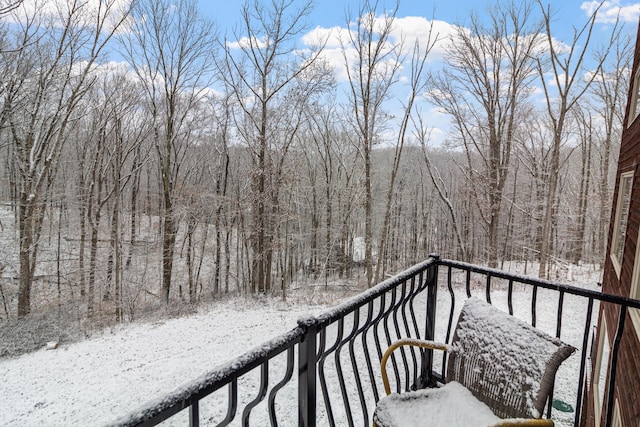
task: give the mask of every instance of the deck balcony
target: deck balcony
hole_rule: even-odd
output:
[[[440,258],[435,255],[320,315],[299,319],[297,327],[201,377],[188,382],[182,387],[118,420],[119,425],[154,425],[165,421],[169,425],[229,425],[370,426],[375,404],[384,393],[379,366],[382,353],[391,342],[400,337],[424,338],[449,343],[462,302],[473,295],[480,297],[515,316],[576,347],[578,351],[564,362],[557,373],[554,390],[546,406],[544,417],[553,419],[558,426],[579,426],[583,410],[583,402],[590,373],[593,340],[600,304],[611,304],[619,313],[619,320],[611,349],[609,382],[605,390],[613,390],[620,342],[628,309],[640,309],[640,301],[604,294],[595,289],[587,289],[508,273],[498,270]],[[392,389],[399,391],[431,386],[444,377],[446,359],[443,353],[406,349],[390,359],[390,378]],[[610,392],[602,398],[611,406],[614,394]]]

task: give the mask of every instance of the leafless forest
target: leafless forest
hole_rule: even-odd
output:
[[[122,0],[35,2],[2,0],[0,23],[0,272],[0,318],[7,322],[57,312],[90,324],[129,321],[146,311],[194,304],[230,294],[261,294],[284,299],[292,287],[323,286],[346,279],[364,288],[433,254],[498,267],[505,261],[539,261],[541,277],[578,262],[600,263],[604,255],[616,161],[628,90],[633,28],[610,23],[605,43],[593,41],[598,10],[561,43],[554,36],[553,10],[544,1],[496,2],[483,20],[473,14],[446,37],[427,24],[420,39],[400,38],[395,23],[403,5],[363,0],[344,24],[349,30],[300,43],[314,25],[308,18],[314,4],[303,0],[246,1],[234,31],[226,33],[199,13],[194,0]],[[434,138],[431,112],[445,114],[451,123],[446,135]],[[344,68],[339,78],[324,54],[329,47],[340,53]]]

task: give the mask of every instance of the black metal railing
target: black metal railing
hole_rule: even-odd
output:
[[[580,288],[440,258],[433,256],[321,315],[300,319],[297,327],[173,392],[116,421],[117,425],[154,425],[166,420],[175,424],[197,426],[201,423],[211,425],[297,425],[302,426],[329,425],[370,426],[374,406],[380,397],[381,383],[379,364],[384,349],[399,336],[450,342],[455,316],[462,304],[458,301],[480,293],[486,300],[568,342],[580,350],[578,359],[575,355],[563,364],[556,379],[556,399],[576,403],[572,413],[561,413],[554,409],[550,399],[545,416],[558,420],[560,425],[579,425],[595,313],[600,302],[612,304],[620,315],[613,346],[606,408],[612,408],[616,364],[626,313],[629,308],[640,309],[640,301],[603,294],[596,290]],[[408,349],[391,358],[393,386],[399,391],[425,387],[444,377],[446,358],[429,351]]]

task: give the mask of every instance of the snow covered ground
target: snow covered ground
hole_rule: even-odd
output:
[[[0,426],[41,426],[104,425],[133,410],[148,400],[160,397],[186,382],[203,374],[226,361],[241,355],[249,349],[296,326],[296,319],[324,308],[317,306],[293,305],[278,303],[263,305],[238,299],[218,306],[211,312],[153,323],[129,325],[110,334],[51,350],[42,350],[16,358],[0,360],[0,394],[3,398],[0,404]]]
[[[295,328],[297,318],[326,310],[326,306],[279,302],[271,300],[256,301],[239,298],[218,304],[208,311],[187,317],[156,322],[129,325],[82,342],[62,346],[55,350],[42,350],[11,359],[0,359],[0,394],[3,398],[0,404],[0,425],[40,426],[101,425],[110,423],[148,401],[157,399],[267,340]],[[575,373],[579,364],[579,354],[575,354],[562,366],[557,378],[556,397],[575,405]],[[296,425],[296,405],[289,400],[296,398],[294,380],[278,394],[276,406],[283,415],[282,425]],[[538,326],[553,334],[555,330],[556,307],[553,296],[541,292],[538,296],[540,307]],[[580,316],[564,316],[562,339],[577,347],[581,346],[584,324]],[[201,408],[202,423],[206,425],[210,417],[221,415],[226,409],[226,393],[203,404]],[[517,289],[518,295],[515,309],[525,321],[530,310],[528,291]],[[257,388],[257,378],[242,378],[240,388],[246,388],[248,396],[239,399],[246,402]],[[498,307],[506,307],[506,291],[497,289],[491,296]],[[267,425],[267,419],[263,412],[251,417],[252,425]],[[581,310],[580,303],[568,297],[564,307]],[[585,287],[596,288],[593,274],[583,277]],[[446,322],[437,320],[438,334],[442,334]],[[170,424],[185,425],[184,414]],[[446,299],[446,292],[443,288],[439,293],[439,299]],[[555,413],[561,422],[564,415]],[[283,367],[284,361],[275,362]],[[444,311],[446,304],[439,304]]]

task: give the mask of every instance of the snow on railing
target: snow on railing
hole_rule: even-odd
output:
[[[320,315],[298,319],[298,327],[248,352],[243,356],[215,369],[158,400],[149,402],[134,412],[116,421],[115,425],[154,425],[170,418],[187,408],[190,425],[197,426],[202,419],[218,425],[228,425],[238,418],[242,425],[370,425],[371,417],[382,388],[379,365],[384,349],[399,337],[422,338],[450,343],[454,319],[463,304],[458,301],[480,292],[488,302],[562,339],[580,350],[580,356],[566,360],[556,376],[556,401],[575,402],[575,411],[567,414],[553,409],[554,392],[547,403],[546,416],[555,419],[557,425],[579,425],[595,306],[603,301],[618,307],[621,319],[613,342],[611,372],[615,374],[616,360],[627,308],[640,308],[640,302],[585,289],[439,258],[435,255]],[[443,379],[446,366],[446,354],[436,360],[432,351],[409,349],[391,357],[392,371],[391,381],[398,391],[425,387]],[[615,375],[610,375],[609,390],[613,390]],[[606,398],[611,403],[612,393]]]

